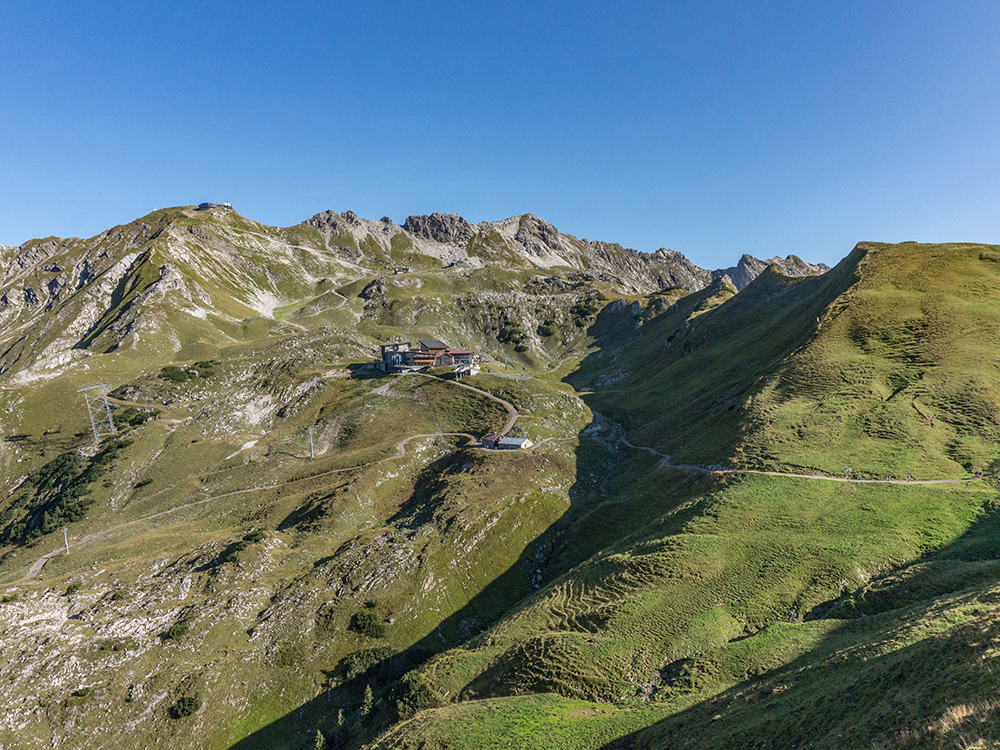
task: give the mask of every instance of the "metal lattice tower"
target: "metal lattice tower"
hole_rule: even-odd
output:
[[[116,434],[110,406],[107,400],[107,387],[104,383],[79,389],[78,392],[83,394],[87,407],[89,417],[96,442],[100,442],[100,429],[105,426],[112,435]]]

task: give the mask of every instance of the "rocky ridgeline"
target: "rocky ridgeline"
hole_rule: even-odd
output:
[[[579,271],[588,271],[615,285],[623,293],[645,293],[676,286],[691,292],[703,289],[719,276],[728,275],[741,290],[772,263],[785,275],[800,276],[824,273],[829,268],[822,264],[810,264],[793,255],[764,261],[745,254],[735,267],[713,271],[699,268],[679,252],[663,248],[653,253],[645,253],[613,243],[583,240],[562,233],[551,224],[531,214],[473,225],[458,214],[435,214],[407,217],[402,226],[396,226],[385,216],[378,222],[361,219],[351,211],[340,214],[327,210],[304,223],[319,230],[331,247],[336,247],[352,255],[388,261],[394,238],[403,236],[416,252],[444,260],[456,265],[476,258],[484,263],[520,267],[554,268],[563,267]]]
[[[772,264],[786,276],[800,276],[819,275],[831,269],[825,264],[811,264],[794,255],[790,255],[783,259],[776,257],[766,260],[757,259],[745,253],[740,259],[736,266],[725,269],[719,269],[712,272],[713,278],[728,276],[737,289],[742,290]]]
[[[475,228],[460,215],[435,213],[428,216],[409,216],[403,226],[403,230],[416,238],[421,238],[443,243],[454,242],[463,242],[472,238],[476,232]]]
[[[230,210],[197,213],[183,207],[162,210],[89,239],[46,238],[0,249],[0,373],[26,382],[56,375],[70,366],[80,366],[87,355],[134,347],[141,338],[160,341],[166,353],[197,328],[198,339],[223,344],[231,342],[234,328],[255,317],[279,334],[330,322],[321,316],[347,302],[337,289],[365,279],[363,316],[388,305],[381,282],[371,282],[405,268],[416,272],[399,278],[417,289],[428,272],[463,276],[492,267],[521,274],[519,281],[494,291],[550,293],[536,282],[543,277],[576,290],[599,284],[611,293],[640,295],[675,287],[691,292],[706,288],[714,279],[727,274],[740,290],[772,263],[787,275],[809,275],[828,270],[793,257],[763,261],[744,255],[735,267],[712,272],[694,265],[679,252],[662,248],[646,254],[614,243],[581,240],[530,214],[474,224],[455,214],[410,215],[400,227],[385,216],[375,222],[352,213],[323,212],[294,227],[282,229],[261,225]],[[275,309],[302,306],[298,318],[309,325],[279,322]]]

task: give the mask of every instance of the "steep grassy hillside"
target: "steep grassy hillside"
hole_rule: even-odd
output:
[[[793,280],[765,273],[729,302],[712,307],[709,291],[683,299],[652,322],[642,321],[641,307],[606,310],[599,321],[617,342],[594,353],[570,379],[596,389],[588,402],[615,420],[605,424],[607,459],[602,471],[579,474],[574,505],[544,587],[481,637],[434,659],[419,672],[438,695],[459,696],[453,704],[423,713],[384,736],[381,747],[641,747],[946,747],[996,741],[1000,550],[993,480],[918,484],[922,479],[969,478],[972,470],[990,470],[994,445],[990,394],[1000,383],[984,352],[996,330],[995,248],[980,246],[863,245],[825,278]],[[929,439],[862,429],[899,396],[906,398],[896,422],[943,432]],[[819,475],[813,478],[669,468],[651,449],[671,454],[676,463],[737,465]],[[886,458],[904,453],[914,481],[873,481],[901,471]],[[853,482],[831,481],[850,461]],[[965,463],[957,459],[956,445],[971,446]],[[945,422],[941,404],[957,407]]]
[[[840,474],[846,467],[868,474],[930,478],[997,469],[997,444],[1000,439],[1000,365],[995,354],[1000,344],[1000,259],[995,248],[971,245],[864,244],[865,256],[856,269],[859,281],[826,310],[809,344],[786,359],[758,393],[743,402],[750,434],[738,459],[746,465],[806,466]]]
[[[529,215],[473,227],[456,216],[411,217],[403,227],[330,212],[291,229],[267,228],[228,210],[168,209],[88,240],[40,240],[4,257],[0,372],[0,678],[8,706],[0,719],[0,746],[313,749],[319,731],[329,745],[429,748],[535,747],[951,747],[996,741],[1000,603],[1000,517],[996,497],[997,395],[997,247],[862,244],[824,277],[790,278],[772,267],[743,288],[690,267],[687,288],[670,281],[686,267],[667,250],[648,260],[615,246],[578,240]],[[432,338],[486,353],[483,372],[456,385],[445,373],[384,377],[360,367],[386,340]],[[106,382],[118,432],[96,446],[79,388]],[[528,452],[484,452],[470,439],[507,423],[507,402],[520,413],[511,431],[536,443]]]
[[[811,340],[817,329],[816,319],[853,284],[863,250],[857,250],[824,276],[795,279],[768,270],[736,296],[719,284],[680,299],[659,316],[610,338],[613,344],[588,356],[570,379],[575,385],[594,389],[589,399],[595,409],[624,425],[633,443],[653,446],[679,463],[730,464],[745,431],[747,418],[739,406],[788,356]],[[622,317],[641,323],[641,313],[628,309],[608,309],[602,315],[604,326],[622,328]]]

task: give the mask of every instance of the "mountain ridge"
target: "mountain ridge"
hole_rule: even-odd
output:
[[[793,277],[769,263],[741,290],[728,273],[698,278],[695,292],[670,283],[671,250],[648,262],[617,246],[579,241],[530,216],[469,228],[455,218],[408,219],[411,230],[340,214],[285,228],[265,227],[231,210],[167,209],[88,240],[38,240],[18,261],[6,250],[0,388],[0,676],[9,709],[0,715],[0,745],[97,746],[306,750],[324,742],[339,747],[557,748],[814,746],[949,747],[993,740],[1000,680],[1000,509],[996,503],[1000,370],[991,353],[1000,345],[1000,250],[994,246],[860,243],[826,275]],[[397,377],[368,367],[380,343],[434,338],[483,356],[481,372],[456,383],[447,368]],[[485,451],[472,439],[509,424],[507,404],[519,415],[509,434],[534,443],[527,451]],[[94,404],[112,414],[116,435],[90,420]],[[108,398],[85,403],[80,389],[106,387]]]
[[[531,273],[583,274],[570,284],[597,284],[616,294],[646,294],[676,287],[691,293],[711,284],[714,273],[697,267],[678,252],[661,248],[650,255],[609,243],[580,241],[531,214],[472,225],[457,215],[410,216],[401,228],[386,219],[371,221],[350,213],[323,212],[284,230],[259,224],[228,208],[215,206],[200,211],[190,207],[163,209],[85,240],[46,238],[5,249],[0,256],[0,320],[8,329],[0,335],[0,377],[16,366],[35,368],[21,377],[50,375],[90,351],[111,351],[130,344],[140,332],[179,325],[202,332],[199,337],[214,342],[237,340],[233,327],[256,314],[277,330],[302,325],[310,316],[275,320],[275,310],[287,306],[309,307],[320,317],[338,300],[330,295],[335,287],[362,279],[389,275],[412,264],[422,273]],[[152,295],[167,300],[174,313],[165,318],[143,307]],[[748,279],[768,266],[744,255],[737,278]],[[785,269],[796,276],[826,269],[796,260]],[[32,323],[39,309],[51,314],[44,324]],[[180,336],[175,348],[185,348]]]

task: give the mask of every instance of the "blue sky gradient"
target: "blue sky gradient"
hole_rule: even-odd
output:
[[[670,246],[705,268],[730,266],[745,252],[761,257],[792,254],[833,265],[859,240],[1000,242],[1000,61],[1000,5],[995,2],[542,2],[331,2],[17,3],[0,10],[0,243],[15,244],[43,235],[90,236],[164,206],[224,200],[257,221],[287,227],[327,208],[401,223],[410,213],[455,212],[474,222],[530,212],[579,237],[615,241],[647,252]]]

